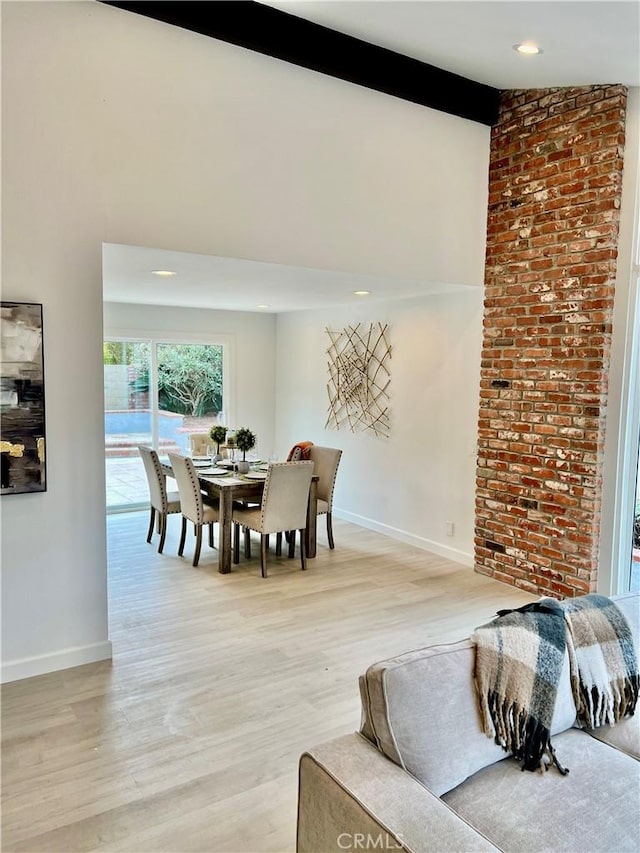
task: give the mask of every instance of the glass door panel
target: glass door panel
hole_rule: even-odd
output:
[[[143,464],[137,448],[140,443],[153,446],[162,457],[170,452],[191,453],[190,434],[204,434],[206,448],[209,429],[213,424],[224,423],[223,408],[224,347],[220,345],[171,343],[148,340],[112,340],[104,342],[105,450],[107,505],[108,512],[148,506],[148,486]]]
[[[107,508],[111,510],[145,504],[148,500],[148,487],[143,465],[137,449],[138,444],[153,444],[153,428],[152,409],[149,397],[150,355],[150,343],[145,341],[118,340],[103,342],[105,413],[105,451]]]
[[[157,398],[158,406],[158,436],[159,452],[167,452],[167,447],[178,447],[182,453],[191,453],[190,435],[195,434],[207,435],[212,425],[223,422],[223,347],[219,345],[158,343],[156,349]]]

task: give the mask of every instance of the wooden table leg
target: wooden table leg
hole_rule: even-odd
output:
[[[309,495],[307,515],[307,521],[305,533],[305,546],[307,558],[316,558],[316,539],[317,517],[317,482],[312,481],[310,488]]]
[[[231,573],[231,564],[232,546],[231,542],[232,522],[232,489],[220,489],[219,514],[219,540],[218,571],[221,573]]]

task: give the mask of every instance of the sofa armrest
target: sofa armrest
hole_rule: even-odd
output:
[[[331,740],[304,753],[300,759],[297,842],[297,853],[327,853],[331,851],[404,850],[413,853],[492,851],[497,849],[461,818],[447,805],[406,772],[389,760],[362,736],[353,734]]]

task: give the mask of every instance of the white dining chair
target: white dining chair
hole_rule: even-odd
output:
[[[150,502],[150,519],[147,537],[147,542],[150,544],[157,515],[160,538],[158,548],[158,553],[162,553],[165,541],[167,529],[167,518],[169,514],[179,513],[181,509],[180,497],[178,492],[172,491],[167,493],[165,476],[161,468],[157,452],[153,448],[143,445],[137,445],[143,462],[148,482]]]
[[[317,485],[317,515],[326,514],[326,523],[329,548],[334,550],[334,542],[332,524],[332,507],[334,490],[338,467],[342,456],[342,450],[340,449],[319,446],[315,444],[309,447],[309,460],[314,463],[314,474],[319,477]]]
[[[234,562],[239,563],[239,539],[240,527],[260,533],[261,546],[261,573],[263,578],[267,577],[266,560],[269,534],[291,531],[290,556],[294,556],[295,540],[295,530],[299,532],[300,553],[302,570],[306,569],[305,534],[309,491],[313,475],[313,464],[308,461],[275,463],[269,466],[260,507],[234,507],[232,518],[234,525]]]
[[[191,521],[194,526],[196,541],[193,559],[193,567],[198,565],[201,550],[202,536],[202,529],[204,525],[209,525],[209,546],[214,547],[213,532],[213,526],[219,519],[219,510],[218,503],[205,498],[201,490],[196,470],[191,459],[178,454],[168,453],[169,459],[179,490],[182,518],[182,527],[178,555],[183,556],[186,534],[187,521]]]
[[[203,456],[208,455],[208,452],[211,447],[215,448],[215,444],[208,434],[209,433],[193,433],[189,435],[191,456]]]

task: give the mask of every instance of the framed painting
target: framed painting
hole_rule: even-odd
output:
[[[1,487],[0,494],[5,495],[46,491],[45,434],[45,411],[42,304],[1,301],[0,367],[0,441]]]

